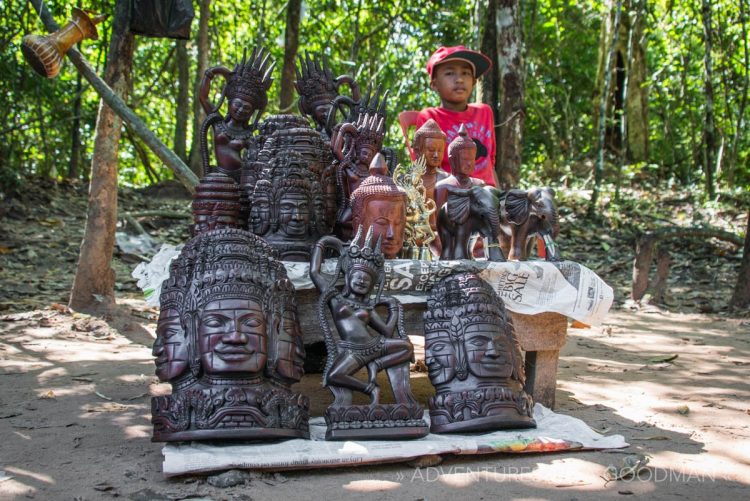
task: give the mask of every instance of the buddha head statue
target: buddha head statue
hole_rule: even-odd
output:
[[[434,119],[429,119],[416,131],[413,138],[412,145],[416,158],[423,156],[427,167],[427,171],[431,172],[439,168],[442,164],[445,152],[445,146],[447,139],[446,134],[442,131],[437,123]]]
[[[361,182],[359,186],[351,195],[350,203],[352,208],[352,227],[373,228],[373,238],[380,239],[382,252],[387,259],[395,259],[403,247],[406,222],[407,198],[406,192],[396,184],[388,174],[388,169],[383,154],[377,154],[372,160],[369,171],[370,175]]]
[[[502,301],[491,286],[474,273],[464,271],[442,279],[432,291],[424,314],[425,330],[425,359],[430,380],[438,394],[429,401],[434,431],[464,431],[505,428],[514,424],[523,427],[533,426],[531,398],[522,390],[525,380],[520,346],[515,336],[512,323]]]
[[[474,171],[476,158],[477,147],[475,142],[469,137],[468,132],[464,124],[461,124],[458,135],[448,146],[448,151],[449,161],[451,168],[451,173],[457,177],[470,177]]]
[[[194,223],[190,230],[193,236],[211,230],[223,228],[235,228],[240,226],[240,187],[233,179],[222,173],[214,172],[207,175],[200,182],[193,197],[192,207]]]

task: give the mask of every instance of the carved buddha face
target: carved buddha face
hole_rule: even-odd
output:
[[[249,223],[250,229],[254,234],[262,236],[266,234],[270,225],[270,201],[267,195],[263,194],[264,195],[259,195],[254,198],[249,218]]]
[[[439,331],[426,334],[425,345],[425,362],[428,368],[428,375],[432,384],[437,385],[449,382],[455,378],[456,374],[457,358],[455,345],[452,343],[450,335],[447,331]]]
[[[302,335],[299,324],[292,310],[287,309],[283,312],[276,341],[277,358],[276,365],[276,372],[283,377],[289,379],[298,381],[304,374],[304,358],[305,354]]]
[[[279,231],[292,238],[302,239],[307,235],[310,222],[310,213],[309,200],[305,193],[294,190],[287,190],[280,195],[279,206],[278,211]]]
[[[375,198],[368,199],[364,206],[360,224],[365,228],[372,226],[373,230],[373,241],[377,241],[377,237],[381,237],[381,249],[386,259],[395,259],[403,247],[406,218],[406,203],[402,198],[394,197]]]
[[[156,339],[153,346],[152,353],[155,358],[156,368],[155,372],[160,381],[168,381],[176,378],[184,372],[188,365],[188,348],[184,330],[181,324],[179,312],[176,308],[166,308],[161,310],[156,330]]]
[[[253,106],[248,102],[240,98],[234,98],[229,101],[228,110],[230,118],[236,122],[243,123],[247,123],[251,117],[254,111]]]
[[[443,161],[445,149],[445,140],[438,138],[428,137],[423,140],[419,153],[424,156],[428,170],[433,170],[439,168]]]
[[[363,144],[358,148],[358,152],[357,163],[360,165],[369,166],[372,160],[377,152],[373,145],[367,144]]]
[[[475,167],[476,148],[461,148],[450,158],[450,162],[452,173],[456,176],[469,177],[473,174]]]
[[[373,277],[371,273],[364,269],[355,267],[347,275],[347,283],[349,290],[358,295],[368,295],[371,291],[375,282],[375,277]]]
[[[469,371],[474,375],[481,378],[503,378],[510,377],[512,370],[512,365],[509,355],[510,349],[507,338],[498,325],[484,322],[472,322],[467,324],[464,333],[464,344],[466,352]]]
[[[207,304],[200,315],[198,323],[198,336],[202,367],[207,374],[242,373],[259,373],[265,365],[267,358],[266,318],[258,302],[248,298],[232,298],[211,301]]]

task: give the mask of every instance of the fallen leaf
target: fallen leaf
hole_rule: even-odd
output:
[[[106,400],[108,401],[112,401],[112,398],[109,397],[97,391],[95,391],[95,394],[101,398]]]
[[[677,412],[682,415],[687,415],[690,411],[689,407],[686,405],[682,405],[677,408]]]
[[[632,495],[633,493],[632,491],[628,490],[618,490],[618,494],[625,495]]]
[[[40,398],[45,399],[52,399],[56,398],[56,397],[55,393],[51,390],[50,389],[47,393],[43,394]]]
[[[638,437],[633,437],[633,440],[645,440],[643,441],[650,440],[669,440],[669,437],[662,435],[654,435],[650,436]]]
[[[148,393],[143,393],[132,397],[126,398],[125,397],[124,401],[130,401],[139,399],[145,397],[149,395]]]
[[[669,362],[678,358],[678,354],[672,354],[670,355],[666,355],[652,358],[647,361],[647,363],[651,364]]]

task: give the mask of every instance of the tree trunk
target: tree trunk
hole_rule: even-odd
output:
[[[748,211],[748,220],[744,242],[743,256],[737,280],[730,303],[730,307],[735,308],[746,308],[750,307],[750,211]]]
[[[288,0],[287,9],[284,56],[281,81],[280,100],[280,110],[284,113],[289,113],[294,100],[295,60],[297,55],[299,42],[299,29],[301,10],[301,0]]]
[[[704,90],[705,98],[703,140],[703,167],[705,180],[706,193],[710,200],[715,198],[715,188],[714,175],[716,152],[716,145],[714,111],[714,92],[712,80],[713,76],[712,45],[712,9],[710,0],[702,0],[702,9],[703,31],[705,48],[704,57]]]
[[[186,163],[188,162],[186,146],[189,115],[190,99],[190,74],[189,70],[190,64],[187,49],[187,44],[185,40],[178,40],[176,43],[176,61],[178,77],[178,91],[176,107],[176,117],[174,143],[174,153]]]
[[[67,176],[68,179],[77,179],[79,176],[79,166],[81,155],[80,127],[82,102],[82,76],[78,72],[76,82],[75,95],[73,107],[73,119],[71,133],[71,144],[70,157]]]
[[[111,265],[117,216],[117,182],[118,150],[123,121],[101,100],[98,114],[91,172],[87,217],[83,241],[81,245],[77,269],[71,293],[69,305],[72,309],[80,311],[100,311],[114,305],[114,293],[115,275]],[[129,16],[129,1],[119,0],[115,7],[112,32],[105,73],[105,80],[113,89],[118,96],[125,100],[130,89],[134,42],[134,36],[128,32]]]
[[[614,19],[609,13],[603,23],[602,36],[600,40],[599,59],[599,74],[602,80],[601,87],[598,97],[598,113],[596,117],[598,138],[597,143],[597,157],[594,169],[594,185],[588,211],[592,215],[597,205],[603,175],[606,132],[606,119],[607,103],[609,99],[612,73],[611,69],[619,36],[619,29],[615,29],[620,25],[620,19],[622,7],[622,0],[612,0],[609,12],[614,8]],[[609,44],[605,34],[611,33],[611,40]],[[607,26],[611,26],[611,30],[607,30]]]
[[[496,16],[497,38],[497,61],[501,101],[498,117],[497,144],[499,161],[496,167],[500,188],[505,189],[519,185],[522,148],[522,134],[525,115],[524,106],[524,89],[522,47],[518,0],[497,0]]]
[[[480,8],[483,2],[477,2],[479,11],[477,17],[480,22],[480,51],[493,61],[498,61],[498,41],[496,20],[497,10],[497,0],[488,0],[485,9]],[[498,124],[499,83],[498,64],[493,64],[491,69],[478,81],[476,100],[491,107],[493,111],[494,121]],[[495,169],[499,179],[499,166],[502,165],[500,154],[502,148],[496,147]]]
[[[198,54],[193,96],[193,132],[190,151],[190,169],[200,177],[202,169],[202,163],[200,149],[200,131],[201,125],[206,116],[198,98],[200,90],[200,85],[204,74],[208,66],[210,43],[208,31],[210,14],[210,6],[211,0],[200,0],[200,14],[197,47]]]
[[[628,49],[630,56],[626,61],[627,81],[626,95],[624,111],[627,117],[626,138],[627,156],[630,161],[641,162],[648,160],[648,139],[649,135],[648,114],[648,88],[645,81],[649,78],[646,59],[647,39],[645,33],[647,12],[644,0],[631,0],[630,16],[628,26],[630,43]]]

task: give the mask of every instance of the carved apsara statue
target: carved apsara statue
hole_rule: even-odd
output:
[[[334,396],[334,402],[325,412],[327,428],[326,438],[330,440],[419,438],[428,434],[428,428],[423,418],[423,411],[410,392],[409,363],[413,358],[413,346],[404,332],[402,308],[397,299],[381,297],[384,279],[384,257],[380,248],[380,239],[375,240],[372,228],[365,235],[360,226],[354,239],[348,247],[334,236],[323,237],[316,245],[311,261],[310,276],[321,294],[318,306],[318,314],[324,334],[328,354],[323,380]],[[386,370],[394,394],[395,404],[380,403],[381,390],[376,380],[377,373]],[[324,254],[330,249],[341,254],[334,277],[326,277],[320,272]],[[353,392],[365,393],[370,399],[370,405],[356,405],[352,404]],[[354,375],[363,368],[367,369],[367,380],[361,380]],[[339,289],[335,283],[343,275],[344,287]],[[330,312],[334,326],[332,330],[325,313]],[[378,310],[378,306],[386,310],[385,317]]]
[[[382,154],[376,154],[371,163],[369,170],[369,176],[351,194],[350,203],[353,227],[373,228],[374,239],[380,239],[382,251],[386,259],[394,259],[398,257],[404,245],[408,200],[406,191],[398,186],[388,174],[388,169]]]
[[[441,280],[431,292],[424,315],[425,343],[425,355],[429,378],[436,390],[436,395],[429,400],[432,433],[476,432],[508,428],[522,428],[535,427],[532,398],[523,390],[525,375],[521,350],[513,329],[513,325],[502,301],[491,286],[475,274],[466,272],[452,275]]]
[[[216,229],[201,227],[170,266],[170,276],[165,282],[161,295],[161,308],[154,351],[157,377],[172,384],[172,394],[152,398],[153,441],[166,441],[229,439],[265,439],[308,436],[309,399],[290,390],[291,384],[300,380],[303,374],[304,351],[294,295],[294,289],[272,247],[260,238],[243,229],[228,227]]]
[[[242,61],[232,70],[222,66],[213,67],[207,70],[201,83],[199,94],[199,100],[207,115],[201,127],[200,136],[202,158],[204,174],[210,171],[208,140],[208,130],[213,129],[213,146],[216,162],[216,170],[232,177],[239,184],[241,180],[241,169],[243,162],[254,160],[257,153],[255,134],[259,120],[267,105],[267,92],[273,80],[271,76],[275,63],[270,62],[270,53],[264,48],[255,47],[248,60],[244,52]],[[225,78],[225,83],[218,104],[213,104],[209,99],[212,81],[218,74]],[[220,108],[226,98],[229,107],[225,116],[220,114]]]

